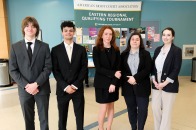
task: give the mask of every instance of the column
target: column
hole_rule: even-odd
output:
[[[8,24],[8,20],[6,8],[6,0],[0,0],[0,59],[8,59],[9,57],[9,52],[10,44],[9,35]]]

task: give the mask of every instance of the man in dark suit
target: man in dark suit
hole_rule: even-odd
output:
[[[52,64],[51,59],[49,46],[45,43],[36,39],[39,33],[39,25],[37,21],[34,17],[26,17],[22,22],[22,31],[24,39],[16,43],[11,46],[9,65],[9,71],[11,76],[18,86],[19,97],[22,110],[25,122],[26,130],[35,130],[34,122],[34,118],[35,114],[34,113],[35,101],[37,106],[40,123],[40,130],[49,130],[48,123],[48,115],[49,99],[50,91],[49,76],[51,72],[52,68]]]
[[[76,117],[77,130],[83,130],[84,116],[84,96],[83,81],[87,71],[87,57],[85,48],[77,44],[73,41],[73,37],[75,32],[75,25],[70,21],[64,21],[61,25],[62,37],[63,35],[64,40],[62,43],[52,48],[52,52],[51,53],[52,57],[53,71],[54,76],[57,82],[57,88],[56,90],[58,106],[59,116],[59,124],[58,129],[61,130],[66,130],[67,122],[68,111],[69,105],[69,101],[72,100],[73,102],[75,115]]]

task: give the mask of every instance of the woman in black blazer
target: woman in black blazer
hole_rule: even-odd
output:
[[[181,49],[174,45],[173,42],[175,35],[175,31],[170,27],[166,28],[162,31],[162,37],[163,45],[157,48],[154,53],[153,62],[152,81],[153,81],[152,88],[152,107],[154,119],[154,124],[155,130],[170,130],[171,128],[171,114],[176,95],[176,93],[178,93],[179,86],[178,75],[180,71],[182,60],[182,53]]]
[[[120,53],[119,49],[116,45],[115,39],[115,33],[111,26],[103,26],[100,30],[96,41],[96,45],[93,49],[93,60],[96,68],[94,80],[95,93],[96,97],[96,102],[100,104],[100,108],[98,118],[99,130],[104,130],[104,119],[107,112],[108,123],[107,126],[107,130],[111,130],[112,120],[113,122],[114,110],[114,102],[118,100],[119,96],[119,80],[121,76],[120,67]]]
[[[121,80],[122,78],[122,95],[124,96],[128,111],[128,115],[130,124],[131,124],[132,130],[143,130],[146,120],[148,112],[149,96],[151,92],[150,75],[152,64],[152,60],[149,52],[145,50],[142,38],[141,37],[140,33],[136,32],[135,32],[133,33],[132,33],[128,41],[126,49],[122,52],[121,57],[121,67],[122,75]]]

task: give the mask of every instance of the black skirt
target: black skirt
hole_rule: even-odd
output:
[[[111,93],[109,93],[108,89],[99,88],[95,88],[95,92],[96,100],[97,103],[110,103],[118,100],[119,98],[119,89],[117,86],[115,89],[115,92]]]

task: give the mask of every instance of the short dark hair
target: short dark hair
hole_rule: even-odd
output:
[[[40,29],[39,25],[37,21],[34,17],[28,16],[24,18],[22,22],[22,26],[21,24],[22,30],[21,30],[24,38],[25,35],[24,28],[30,23],[34,24],[33,25],[37,30],[36,35],[35,33],[36,38],[39,34],[39,29]]]
[[[73,27],[73,28],[75,32],[75,24],[71,21],[63,21],[61,24],[61,31],[63,31],[63,28],[66,27]]]

